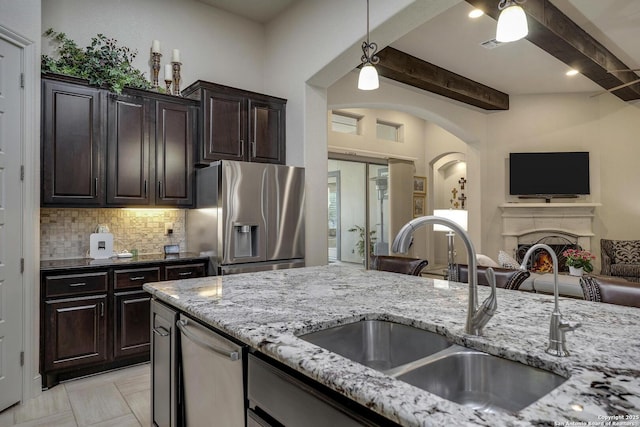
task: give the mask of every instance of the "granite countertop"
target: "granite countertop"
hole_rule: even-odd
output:
[[[559,306],[565,320],[582,323],[582,327],[567,334],[567,346],[572,356],[559,358],[546,354],[550,316],[553,308],[553,296],[498,289],[498,310],[486,327],[482,338],[464,334],[467,308],[468,285],[421,277],[409,276],[338,265],[326,266],[144,284],[144,289],[159,299],[222,331],[395,422],[407,426],[505,426],[528,425],[544,426],[573,425],[603,425],[615,415],[629,416],[628,425],[640,425],[640,394],[640,309],[562,298]],[[568,376],[568,380],[538,401],[516,414],[479,412],[444,399],[299,339],[297,335],[362,319],[384,319],[415,326],[442,334],[455,343]],[[481,286],[479,290],[480,302],[488,296],[490,289]]]
[[[153,263],[161,263],[181,261],[204,260],[208,260],[208,257],[199,255],[194,253],[183,253],[168,255],[161,253],[156,254],[142,254],[134,257],[124,258],[113,257],[106,259],[77,258],[71,259],[42,260],[40,263],[40,270],[45,271],[76,268],[93,268],[119,266],[124,266]]]

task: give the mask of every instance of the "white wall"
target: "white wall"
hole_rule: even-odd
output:
[[[160,40],[163,65],[170,62],[173,47],[179,49],[182,63],[181,76],[181,89],[199,79],[259,92],[264,92],[263,68],[265,49],[265,33],[262,25],[194,0],[131,0],[127,1],[113,0],[44,0],[42,4],[42,30],[50,28],[65,33],[82,48],[88,45],[92,37],[99,33],[117,40],[118,44],[139,51],[132,65],[144,72],[147,77],[151,76],[150,51],[152,40]],[[47,39],[43,39],[43,53],[47,54],[56,46]],[[163,86],[164,69],[162,65],[159,78]]]

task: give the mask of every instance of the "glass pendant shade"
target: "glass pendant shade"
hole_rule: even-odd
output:
[[[358,89],[363,90],[373,90],[379,88],[379,82],[378,75],[377,71],[373,65],[369,64],[364,64],[361,68],[359,76],[358,85]]]
[[[510,42],[518,40],[524,37],[528,34],[528,27],[525,12],[521,7],[515,4],[512,4],[501,11],[497,25],[496,40],[500,42]]]

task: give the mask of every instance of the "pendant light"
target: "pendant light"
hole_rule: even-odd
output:
[[[367,0],[367,39],[362,44],[363,55],[361,56],[362,65],[359,76],[358,83],[358,89],[363,90],[373,90],[379,88],[379,82],[377,70],[376,70],[374,65],[378,63],[380,59],[376,56],[377,44],[369,41],[369,0]]]
[[[498,19],[496,35],[496,40],[500,42],[510,42],[518,40],[524,37],[528,34],[528,28],[525,11],[518,5],[525,2],[527,0],[500,0],[497,8],[501,11]]]

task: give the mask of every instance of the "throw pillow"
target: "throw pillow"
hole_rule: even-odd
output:
[[[477,263],[479,266],[490,267],[500,267],[500,264],[496,263],[494,260],[487,256],[482,254],[477,254],[476,257]]]
[[[613,244],[613,261],[616,265],[620,263],[635,264],[640,263],[640,241],[636,240],[626,241],[615,241]]]
[[[512,257],[510,255],[503,251],[499,251],[498,256],[498,263],[504,268],[514,269],[518,269],[520,268],[520,264]]]

